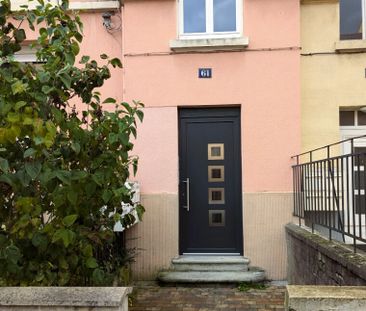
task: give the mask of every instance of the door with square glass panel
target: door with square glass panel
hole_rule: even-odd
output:
[[[242,254],[243,249],[241,177],[240,108],[200,108],[196,109],[179,109],[179,129],[180,183],[179,187],[180,197],[179,213],[180,217],[180,253],[213,253]]]

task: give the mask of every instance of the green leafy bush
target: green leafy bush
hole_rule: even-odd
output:
[[[11,15],[9,0],[1,0],[0,7],[0,255],[0,286],[36,285],[59,286],[111,284],[121,269],[121,258],[108,251],[112,248],[114,239],[113,228],[116,222],[121,221],[125,228],[140,218],[144,210],[140,205],[135,206],[134,211],[122,216],[124,209],[120,202],[131,204],[132,192],[125,183],[129,176],[130,167],[137,170],[137,158],[129,155],[133,147],[131,136],[136,137],[136,119],[143,120],[142,104],[136,102],[131,106],[126,103],[117,104],[114,99],[108,98],[101,103],[101,95],[94,89],[103,85],[104,81],[110,77],[110,67],[122,67],[119,59],[101,55],[104,66],[84,55],[76,67],[75,60],[79,52],[79,44],[82,40],[82,23],[78,15],[66,14],[67,2],[55,7],[41,1],[35,10],[27,10]],[[27,37],[23,26],[40,33],[36,44],[38,64],[16,62],[13,54],[19,51]],[[77,111],[70,103],[71,98],[79,98],[85,107],[84,111]],[[116,106],[114,112],[108,112],[101,108],[103,104],[112,104]],[[107,250],[107,254],[97,255]]]

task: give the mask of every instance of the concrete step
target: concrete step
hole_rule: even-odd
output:
[[[241,256],[196,256],[184,255],[179,257],[172,260],[172,264],[173,270],[178,271],[248,271],[248,266],[250,262],[248,258]]]
[[[265,280],[265,271],[259,268],[251,267],[248,271],[185,271],[181,271],[171,270],[161,271],[158,275],[158,279],[163,282],[168,283],[228,283],[251,282],[260,282]]]

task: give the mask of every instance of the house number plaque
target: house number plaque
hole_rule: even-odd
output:
[[[198,71],[198,77],[201,78],[212,78],[212,68],[199,68]]]

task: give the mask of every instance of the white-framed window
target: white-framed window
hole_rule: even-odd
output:
[[[181,39],[217,38],[229,37],[230,38],[239,37],[242,35],[243,15],[243,9],[242,0],[179,0],[179,34]]]
[[[366,39],[366,0],[339,0],[340,24],[340,40],[349,40]]]

